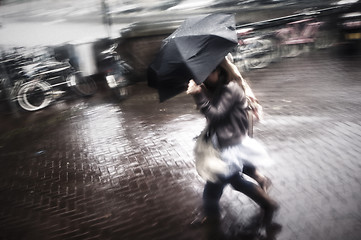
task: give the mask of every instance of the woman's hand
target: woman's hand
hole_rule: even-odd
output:
[[[197,85],[193,79],[191,79],[188,84],[188,88],[186,92],[186,93],[191,95],[196,94],[201,92],[202,90],[201,86]]]

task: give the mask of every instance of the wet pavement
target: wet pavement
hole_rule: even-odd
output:
[[[203,181],[196,173],[192,153],[193,139],[204,127],[205,121],[197,111],[190,96],[182,94],[164,103],[158,103],[156,91],[142,82],[133,85],[131,97],[122,102],[116,102],[103,88],[92,98],[61,101],[41,111],[29,114],[22,114],[20,120],[4,114],[0,117],[0,239],[60,239],[213,239],[207,227],[190,225],[200,212]],[[309,53],[272,64],[267,68],[245,73],[265,109],[265,121],[255,126],[254,136],[266,145],[275,163],[259,167],[272,179],[274,185],[269,194],[282,204],[275,221],[283,226],[277,240],[337,240],[341,239],[358,240],[361,236],[361,112],[360,55],[340,56],[329,50]],[[227,187],[221,200],[222,219],[220,227],[225,239],[265,239],[257,229],[249,227],[260,211],[257,205],[243,195]]]

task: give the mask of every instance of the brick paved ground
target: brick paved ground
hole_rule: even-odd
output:
[[[156,92],[140,82],[134,87],[132,97],[121,103],[114,102],[104,90],[92,98],[60,102],[43,111],[25,115],[18,122],[6,114],[1,117],[0,158],[0,239],[34,239],[38,240],[91,239],[209,239],[209,229],[189,225],[199,212],[204,182],[197,175],[192,157],[193,139],[205,124],[203,118],[195,109],[191,98],[183,94],[165,103],[158,103]],[[270,194],[280,202],[281,209],[275,220],[283,226],[277,240],[337,240],[341,239],[358,240],[361,235],[361,161],[361,128],[360,107],[361,103],[360,56],[342,57],[327,51],[306,54],[302,56],[272,64],[268,68],[245,73],[265,107],[266,117],[264,123],[255,126],[255,137],[266,145],[274,160],[274,164],[260,167],[275,182]],[[222,212],[221,229],[227,239],[263,239],[254,229],[250,230],[249,225],[260,210],[251,200],[227,187],[221,200]]]

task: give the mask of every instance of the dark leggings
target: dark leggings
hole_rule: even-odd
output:
[[[242,172],[247,175],[252,177],[252,175],[253,177],[256,171],[256,169],[255,164],[254,166],[251,162],[247,161],[244,161],[243,164],[243,168]]]
[[[218,183],[207,182],[204,189],[203,194],[203,199],[204,209],[206,216],[215,217],[219,217],[220,212],[219,205],[219,201],[223,193],[223,190],[226,185],[229,184],[236,190],[243,193],[249,197],[256,202],[260,206],[265,209],[270,205],[269,197],[265,195],[262,190],[258,185],[251,182],[247,180],[242,177],[241,173],[237,173],[232,176]],[[243,170],[246,175],[254,173],[255,167],[251,164],[245,164]]]

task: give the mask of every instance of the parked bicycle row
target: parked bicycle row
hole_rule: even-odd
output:
[[[235,62],[240,69],[244,71],[266,67],[271,63],[279,60],[282,58],[295,57],[307,51],[314,50],[323,49],[342,44],[356,45],[360,46],[361,36],[361,12],[351,12],[339,14],[334,20],[332,17],[318,19],[317,13],[310,13],[301,18],[276,27],[261,29],[257,29],[257,27],[248,26],[237,29],[239,44],[232,54]]]
[[[17,109],[28,111],[35,111],[43,109],[62,97],[70,95],[76,95],[82,97],[89,97],[96,93],[97,89],[97,84],[94,79],[100,77],[106,81],[108,87],[119,100],[123,99],[128,96],[127,87],[131,84],[130,76],[133,70],[126,62],[122,61],[115,50],[117,46],[115,42],[110,40],[106,40],[93,43],[81,44],[71,44],[54,47],[41,47],[36,49],[16,48],[2,52],[0,60],[0,100],[8,104],[12,110]]]

